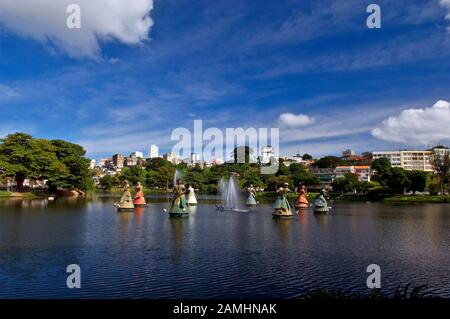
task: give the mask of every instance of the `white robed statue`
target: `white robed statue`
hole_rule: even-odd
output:
[[[197,205],[197,200],[195,192],[195,190],[190,184],[187,190],[187,203],[189,206],[193,206]]]

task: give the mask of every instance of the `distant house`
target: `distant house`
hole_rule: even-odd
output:
[[[345,174],[350,173],[355,174],[358,176],[358,180],[361,182],[370,182],[371,178],[371,170],[370,166],[337,166],[334,171],[335,176],[336,178],[345,177]]]

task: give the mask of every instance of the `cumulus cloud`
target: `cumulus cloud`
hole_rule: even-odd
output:
[[[450,0],[440,0],[440,5],[447,9],[448,14],[446,15],[446,19],[449,20],[450,20]],[[450,26],[446,29],[450,32]]]
[[[375,128],[371,132],[373,136],[382,140],[393,142],[404,143],[410,145],[421,145],[434,144],[443,141],[450,140],[450,103],[446,101],[440,100],[431,107],[416,109],[407,109],[402,111],[399,115],[390,117],[386,119]]]
[[[307,115],[301,114],[286,113],[282,113],[279,117],[279,123],[286,126],[291,127],[296,127],[305,126],[313,123],[314,121],[315,120]]]
[[[126,1],[108,0],[56,0],[20,0],[0,0],[0,26],[7,31],[44,43],[54,49],[65,52],[71,56],[78,58],[83,57],[98,58],[101,50],[99,42],[115,40],[125,44],[136,44],[140,43],[148,38],[148,34],[153,22],[149,15],[153,7],[153,0],[130,0]],[[67,5],[77,3],[81,8],[81,29],[69,29],[65,22],[71,13],[66,13]]]

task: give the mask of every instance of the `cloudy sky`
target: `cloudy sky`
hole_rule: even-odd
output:
[[[0,0],[0,136],[20,130],[43,138],[61,138],[82,144],[93,159],[119,152],[126,153],[136,150],[147,150],[151,143],[159,144],[162,151],[168,151],[174,143],[170,138],[172,130],[178,127],[192,128],[194,119],[202,119],[206,127],[280,127],[281,154],[310,153],[314,155],[337,154],[349,147],[359,152],[388,149],[421,148],[438,143],[450,144],[450,34],[450,0],[417,0],[377,1],[382,11],[382,29],[368,29],[366,6],[375,1],[355,0],[336,1],[326,0],[307,1],[297,0],[264,1],[140,0],[119,1],[109,0]],[[81,6],[81,29],[68,29],[66,8],[72,2]]]

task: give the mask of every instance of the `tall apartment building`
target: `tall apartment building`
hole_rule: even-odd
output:
[[[431,158],[434,151],[414,151],[405,150],[401,151],[391,151],[373,152],[373,160],[384,157],[389,159],[391,163],[392,167],[400,167],[406,170],[417,170],[429,172],[433,171],[433,168],[431,164]]]
[[[157,145],[153,144],[151,144],[149,151],[149,158],[155,158],[159,157],[159,147]]]

